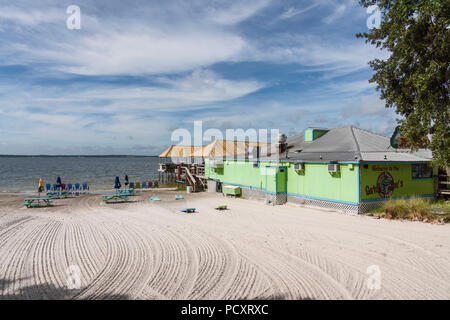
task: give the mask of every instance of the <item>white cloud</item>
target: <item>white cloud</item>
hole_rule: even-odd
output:
[[[235,24],[245,20],[252,16],[260,10],[266,7],[270,4],[271,0],[240,0],[242,1],[230,2],[224,6],[220,7],[207,7],[206,12],[207,16],[210,20],[220,24],[229,25]]]
[[[383,113],[386,113],[385,102],[379,98],[379,96],[375,95],[365,95],[360,97],[360,111],[361,115],[365,116],[366,115],[371,115]]]
[[[303,13],[305,13],[321,5],[319,2],[315,2],[315,3],[303,9],[297,9],[293,7],[291,7],[283,13],[280,17],[280,18],[284,19],[288,19]]]
[[[257,61],[273,61],[279,63],[295,63],[308,68],[304,72],[324,72],[328,73],[327,77],[335,77],[351,73],[368,67],[368,61],[384,56],[379,50],[368,45],[363,42],[358,42],[331,38],[329,39],[317,36],[304,36],[288,34],[281,34],[276,38],[269,42],[260,43],[248,48],[248,56]]]
[[[68,110],[80,113],[121,112],[126,105],[127,112],[148,112],[157,110],[164,111],[170,111],[209,107],[213,103],[232,100],[257,91],[266,85],[258,81],[246,80],[226,80],[210,70],[197,69],[187,76],[175,79],[160,78],[158,86],[104,85],[99,85],[94,89],[85,86],[81,88],[73,87],[56,88],[24,87],[20,85],[16,87],[10,87],[9,93],[5,92],[4,97],[0,99],[0,109],[18,108],[32,105],[50,110]],[[102,102],[99,106],[97,102]]]
[[[199,31],[189,31],[182,33],[165,33],[157,30],[141,29],[142,30],[112,31],[106,33],[91,35],[62,44],[56,43],[47,43],[44,48],[41,44],[37,47],[28,45],[21,48],[15,48],[25,56],[31,56],[42,63],[53,63],[55,69],[65,72],[82,75],[119,75],[124,74],[128,75],[151,74],[174,72],[180,72],[212,64],[221,61],[232,60],[244,48],[244,40],[238,36],[222,32],[209,30]]]
[[[76,31],[66,30],[64,21],[60,28],[52,27],[45,28],[36,32],[25,32],[22,37],[5,38],[0,47],[0,55],[7,57],[3,63],[10,64],[38,64],[44,68],[81,75],[141,75],[183,72],[206,67],[219,62],[254,61],[264,61],[280,63],[296,63],[315,68],[329,70],[335,75],[341,75],[367,67],[367,62],[376,55],[375,50],[362,41],[358,42],[332,38],[326,39],[326,35],[306,36],[301,33],[291,34],[266,34],[261,37],[250,37],[233,25],[248,19],[273,3],[268,0],[249,0],[232,3],[195,1],[191,4],[193,12],[186,12],[186,5],[176,9],[172,6],[152,8],[144,8],[135,19],[106,15],[99,16],[89,15],[89,10],[82,10],[82,30]],[[36,9],[23,9],[8,7],[17,19],[17,23],[38,23],[47,20],[66,18],[65,12],[52,7],[48,8],[49,16]],[[350,0],[341,1],[319,0],[305,7],[290,7],[281,17],[288,18],[308,11],[319,6],[324,10],[330,7],[333,11],[332,17],[347,12],[347,8],[356,5]]]
[[[359,94],[366,91],[370,89],[374,89],[377,85],[373,83],[371,83],[370,84],[368,80],[363,80],[359,81],[343,82],[344,81],[332,83],[326,87],[325,88],[321,88],[319,89],[323,92],[328,91],[332,94],[343,93]]]
[[[323,19],[323,22],[329,24],[342,17],[347,9],[347,6],[344,4],[337,4],[334,9],[332,13],[328,16]]]
[[[53,8],[45,10],[29,9],[20,9],[15,7],[9,6],[2,6],[0,9],[0,23],[2,19],[5,22],[31,26],[35,26],[39,24],[46,23],[53,23],[57,21],[65,21],[66,16],[64,10],[57,10]]]

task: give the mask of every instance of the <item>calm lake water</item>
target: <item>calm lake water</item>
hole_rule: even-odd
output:
[[[158,177],[158,167],[159,159],[156,157],[0,157],[0,193],[10,192],[17,193],[37,192],[39,179],[43,177],[44,183],[55,184],[58,176],[62,178],[62,183],[87,183],[91,190],[100,189],[113,189],[115,178],[118,175],[123,186],[125,174],[127,174],[130,182],[143,181],[155,181]]]

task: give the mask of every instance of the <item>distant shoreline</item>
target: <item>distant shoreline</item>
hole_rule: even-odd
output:
[[[0,153],[0,158],[5,157],[3,158],[20,157],[50,157],[54,158],[59,157],[68,157],[87,158],[131,158],[152,157],[159,157],[156,155],[147,156],[143,155],[1,155]]]

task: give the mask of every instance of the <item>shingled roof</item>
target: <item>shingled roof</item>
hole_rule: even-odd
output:
[[[411,153],[410,150],[400,149],[395,149],[390,146],[390,138],[352,126],[345,126],[331,129],[327,133],[311,142],[305,142],[304,133],[287,138],[287,143],[288,153],[279,154],[279,160],[306,161],[371,161],[402,162],[429,161],[432,153],[428,150],[422,150]],[[275,159],[277,155],[276,147],[271,146],[271,156],[267,159]]]

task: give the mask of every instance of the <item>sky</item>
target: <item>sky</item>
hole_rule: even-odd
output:
[[[183,128],[192,131],[194,121],[202,121],[202,129],[276,129],[289,136],[300,133],[307,127],[333,127],[352,125],[388,136],[392,135],[396,122],[396,112],[384,107],[374,84],[368,82],[373,73],[367,62],[387,55],[354,36],[359,32],[368,31],[366,22],[369,16],[356,0],[245,0],[235,1],[203,0],[129,1],[105,0],[39,0],[0,0],[0,154],[98,155],[113,154],[157,155],[169,145],[178,143],[170,140],[175,129]],[[71,4],[80,7],[80,29],[68,29],[66,20],[72,15],[65,12]]]

